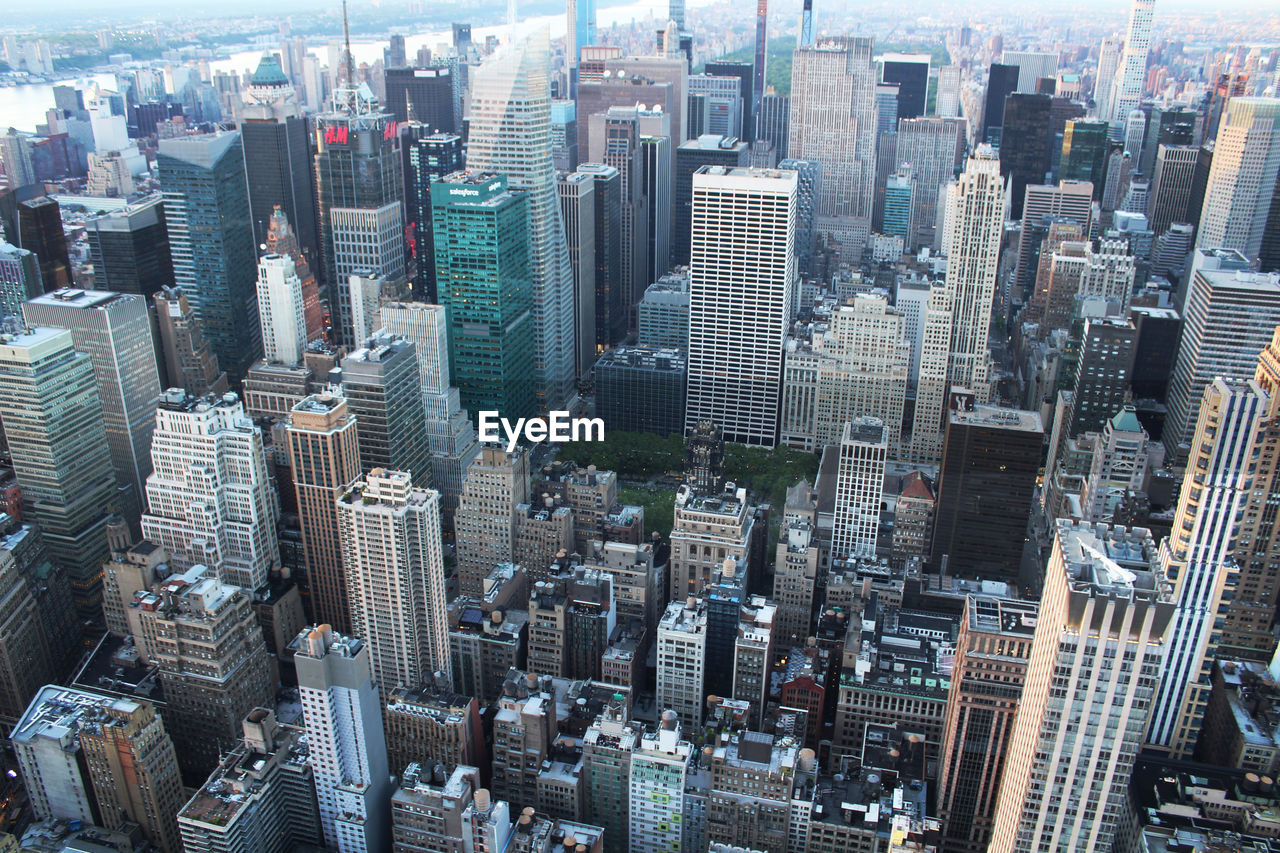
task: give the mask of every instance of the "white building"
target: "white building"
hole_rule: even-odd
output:
[[[415,687],[427,682],[433,673],[443,673],[448,679],[450,667],[438,491],[413,488],[409,472],[373,470],[338,500],[338,521],[353,633],[367,642],[373,680],[385,692],[397,686]]]
[[[1145,489],[1148,466],[1148,435],[1138,420],[1133,406],[1127,405],[1104,424],[1103,431],[1094,443],[1089,472],[1082,497],[1082,519],[1092,522],[1109,522],[1117,506],[1129,494],[1135,494]]]
[[[996,288],[996,280],[1005,215],[1005,191],[998,157],[989,145],[979,145],[958,182],[954,201],[955,225],[945,252],[948,258],[946,283],[951,295],[952,331],[949,383],[973,389],[980,403],[989,400],[989,334]]]
[[[846,423],[840,440],[831,552],[834,558],[860,557],[875,558],[888,443],[884,422],[872,417],[860,417]]]
[[[1173,613],[1172,592],[1160,567],[1151,565],[1155,546],[1149,530],[1077,524],[1059,519],[1030,653],[1021,702],[1014,724],[997,802],[991,852],[998,853],[1043,850],[1084,852],[1107,849],[1128,813],[1131,770],[1151,715],[1155,684],[1161,678],[1167,636]]]
[[[574,322],[573,277],[558,198],[551,143],[550,94],[550,36],[545,27],[494,55],[471,72],[470,105],[467,168],[507,175],[511,189],[529,192],[530,269],[534,296],[534,355],[539,406],[545,410],[561,409],[574,395]]]
[[[259,259],[257,288],[260,322],[266,363],[293,365],[302,363],[307,340],[301,281],[296,272],[293,259],[289,256],[269,253]]]
[[[916,397],[909,448],[906,454],[907,460],[922,464],[937,464],[941,461],[943,420],[948,394],[948,371],[951,348],[952,316],[952,299],[950,290],[946,284],[934,284],[930,289],[924,313],[918,370],[915,377]]]
[[[796,172],[706,165],[694,173],[690,277],[690,334],[687,387],[686,432],[708,420],[722,428],[725,441],[770,448],[776,444],[780,402],[784,338],[791,315],[791,302],[796,271],[795,242],[798,179]]]
[[[676,715],[664,710],[658,731],[644,733],[630,757],[630,803],[629,850],[633,853],[669,853],[685,849],[683,842],[686,783],[693,746],[689,742],[681,740],[681,726]]]
[[[961,113],[960,97],[961,77],[961,68],[957,65],[946,65],[939,67],[937,92],[935,106],[935,114],[939,117],[959,117]]]
[[[1259,256],[1280,168],[1280,98],[1235,97],[1228,100],[1220,124],[1205,192],[1196,247],[1236,249],[1252,261]]]
[[[1110,111],[1107,115],[1113,125],[1123,125],[1128,119],[1130,113],[1140,105],[1146,85],[1147,63],[1151,39],[1155,0],[1133,0],[1126,39],[1113,80],[1113,89],[1109,104]]]
[[[223,581],[253,592],[266,584],[270,569],[280,563],[276,527],[280,511],[266,464],[262,431],[246,416],[243,405],[234,394],[197,398],[180,389],[169,389],[160,398],[151,450],[153,472],[146,481],[147,512],[141,518],[143,537],[166,548],[176,569],[184,570],[200,563],[216,570]]]
[[[325,845],[339,853],[372,853],[390,849],[390,799],[393,789],[387,758],[381,703],[370,674],[368,646],[360,639],[334,633],[327,624],[302,632],[295,641],[295,664]]]
[[[694,728],[701,726],[705,697],[704,693],[707,637],[707,612],[704,600],[691,597],[687,600],[672,601],[659,622],[657,637],[656,707],[672,710],[684,725]],[[731,661],[723,661],[722,665],[732,667]]]
[[[1038,79],[1044,77],[1057,78],[1059,56],[1057,52],[1020,51],[1004,50],[1000,63],[1019,67],[1019,73],[1016,91],[1020,93],[1036,93]]]

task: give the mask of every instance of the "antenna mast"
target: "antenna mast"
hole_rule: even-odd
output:
[[[351,51],[349,27],[347,7],[347,0],[343,0],[342,6],[343,12],[343,26],[345,49],[345,61],[347,76],[347,86],[354,89],[354,61]]]

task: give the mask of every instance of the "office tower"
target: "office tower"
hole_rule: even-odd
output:
[[[464,836],[463,812],[472,804],[475,792],[480,789],[480,770],[474,766],[461,765],[445,771],[449,776],[436,775],[431,761],[424,765],[414,762],[403,768],[399,784],[391,797],[391,836],[393,853],[410,853],[417,850],[452,850],[460,847]]]
[[[677,265],[689,264],[693,216],[693,175],[704,166],[745,167],[749,162],[749,146],[741,140],[708,135],[685,141],[676,149],[674,182],[675,190],[673,205],[671,236],[672,262]]]
[[[1044,433],[1038,413],[977,404],[957,393],[952,395],[956,405],[949,413],[937,491],[938,496],[930,562],[932,570],[951,576],[1017,581],[1021,564],[1027,520],[1039,470]]]
[[[37,179],[32,156],[32,142],[28,136],[20,134],[11,127],[9,132],[0,138],[0,164],[3,164],[7,188],[23,187],[36,183]],[[11,67],[15,67],[11,62]]]
[[[844,251],[854,257],[869,231],[874,191],[876,131],[875,93],[877,77],[872,58],[872,38],[828,38],[811,47],[797,47],[793,62],[793,81],[787,153],[790,158],[817,161],[822,164],[823,174],[817,205],[818,229],[844,243]]]
[[[1116,509],[1129,495],[1143,491],[1147,478],[1149,441],[1147,433],[1138,420],[1135,408],[1131,405],[1125,405],[1103,424],[1099,439],[1095,442],[1089,465],[1089,471],[1081,497],[1082,516],[1085,520],[1110,522],[1114,518]]]
[[[43,589],[44,581],[26,565],[31,561],[23,559],[21,563],[6,546],[0,552],[0,601],[3,605],[0,628],[3,632],[0,642],[0,714],[9,719],[18,719],[42,685],[63,676],[67,640],[74,642],[76,637],[63,638],[51,632],[54,627],[46,617]],[[29,536],[36,536],[35,531],[28,529]],[[44,559],[50,575],[54,572]],[[6,536],[5,546],[10,544]]]
[[[32,252],[12,245],[4,241],[0,234],[0,316],[20,315],[24,302],[43,293],[38,260]]]
[[[245,177],[247,184],[254,245],[265,243],[273,211],[278,207],[294,226],[300,246],[307,257],[317,258],[318,248],[315,216],[316,204],[312,179],[312,164],[307,125],[293,87],[275,55],[268,53],[263,56],[242,95],[244,103],[238,107],[238,127],[243,140]]]
[[[228,386],[226,374],[222,372],[209,342],[204,338],[201,325],[184,291],[177,288],[165,288],[153,295],[163,363],[163,385],[168,388],[182,388],[193,396],[220,395],[226,392]]]
[[[1169,627],[1174,615],[1172,592],[1163,570],[1152,564],[1155,546],[1148,530],[1077,524],[1059,519],[1026,669],[1025,688],[1014,722],[996,806],[990,850],[1000,853],[1037,849],[1085,851],[1105,848],[1128,819],[1129,794],[1127,781],[1153,710],[1154,684],[1161,680]],[[1106,662],[1124,660],[1127,666],[1106,666]]]
[[[934,114],[939,117],[947,118],[961,116],[960,100],[961,70],[959,65],[946,65],[939,68]]]
[[[890,175],[898,165],[894,161],[894,153],[896,146],[896,128],[898,119],[897,106],[897,96],[898,88],[896,84],[880,84],[875,87],[875,109],[876,121],[874,171],[873,212],[871,227],[876,234],[882,233],[882,228],[885,198],[885,186]]]
[[[239,132],[218,133],[162,140],[157,161],[159,178],[165,189],[165,211],[176,284],[184,290],[219,363],[237,386],[262,351],[255,286],[254,242],[249,203],[244,177],[245,157]]]
[[[40,196],[17,204],[17,245],[34,253],[39,263],[42,283],[46,291],[73,285],[67,241],[62,222],[59,202],[48,196]]]
[[[591,159],[590,152],[597,146],[592,143],[591,116],[608,112],[612,106],[633,107],[645,105],[670,117],[670,135],[674,147],[684,140],[689,108],[686,90],[687,66],[681,59],[660,57],[633,57],[624,59],[620,55],[601,60],[598,79],[584,80],[580,86],[576,112],[577,156],[585,161]],[[593,48],[599,51],[615,52],[616,48]],[[708,67],[707,73],[716,74]]]
[[[338,634],[325,624],[300,633],[296,641],[295,663],[325,846],[343,853],[363,853],[388,849],[390,832],[389,803],[392,790],[378,690],[371,678],[370,650],[363,640]]]
[[[430,483],[430,456],[418,361],[414,344],[401,337],[381,332],[364,342],[364,346],[342,359],[342,392],[359,423],[358,433],[361,469],[366,474],[377,468],[408,472],[423,483]]]
[[[100,619],[101,566],[107,555],[105,526],[115,497],[115,478],[91,356],[76,351],[73,333],[64,329],[41,328],[0,338],[0,415],[15,474],[22,493],[24,517],[39,525],[51,556],[68,570],[80,619]]]
[[[939,191],[943,184],[953,179],[964,145],[964,130],[961,121],[940,118],[913,118],[898,120],[894,164],[910,164],[915,187],[911,208],[911,218],[914,232],[904,241],[908,247],[918,244],[931,244],[934,237]]]
[[[1064,180],[1089,181],[1099,196],[1105,183],[1108,126],[1107,122],[1076,119],[1066,121],[1061,151],[1061,163],[1057,175]]]
[[[368,645],[370,665],[375,683],[385,691],[397,686],[414,687],[426,682],[434,672],[450,678],[443,564],[440,531],[439,493],[414,487],[409,473],[375,468],[338,499],[337,512],[352,628]]]
[[[175,285],[174,272],[162,196],[155,194],[116,211],[105,212],[85,219],[85,232],[89,248],[89,262],[93,265],[94,285],[97,289],[151,296],[162,288]]]
[[[1000,144],[1003,125],[1006,98],[1018,90],[1019,67],[998,63],[992,63],[989,69],[981,120],[980,130],[975,139],[976,143]]]
[[[583,378],[590,371],[596,352],[596,259],[595,230],[598,210],[595,194],[595,180],[590,174],[575,171],[558,173],[557,188],[574,282],[574,329],[576,346],[574,355],[575,375]]]
[[[434,65],[429,67],[388,67],[385,72],[386,106],[398,124],[413,121],[426,126],[430,133],[454,134],[457,129],[454,124],[453,103],[454,81],[449,67],[444,65]]]
[[[794,233],[796,222],[797,177],[793,172],[708,166],[699,170],[693,177],[693,224],[690,272],[690,344],[686,433],[706,419],[722,428],[727,441],[772,448],[777,440],[784,334],[791,315],[791,295],[795,272]]]
[[[735,660],[735,647],[743,606],[748,603],[747,588],[747,560],[740,561],[727,556],[714,571],[701,599],[705,604],[706,620],[704,658],[710,662]],[[703,677],[703,694],[733,696],[735,666],[709,667]]]
[[[705,695],[704,686],[706,674],[707,612],[705,601],[691,597],[687,600],[671,601],[659,622],[656,639],[658,659],[656,701],[657,706],[674,712],[682,724],[694,728],[701,726]]]
[[[1133,0],[1125,43],[1113,81],[1113,90],[1110,101],[1110,112],[1106,117],[1115,125],[1123,125],[1128,119],[1130,113],[1139,107],[1145,90],[1147,77],[1147,63],[1150,46],[1155,0]]]
[[[817,505],[808,482],[802,481],[787,490],[782,528],[775,556],[772,601],[777,605],[772,627],[774,642],[782,648],[802,645],[811,632],[816,587],[821,556],[817,536]]]
[[[947,287],[950,295],[953,320],[948,383],[973,389],[979,399],[985,401],[988,397],[989,328],[992,320],[999,250],[1004,227],[1005,195],[999,160],[990,147],[980,145],[957,183],[954,206],[955,228],[950,244],[944,250],[948,257]]]
[[[269,571],[280,564],[276,532],[279,510],[266,462],[262,431],[246,416],[241,402],[233,395],[198,397],[172,388],[160,397],[151,447],[152,471],[145,484],[149,511],[142,516],[143,537],[166,548],[177,568],[184,569],[200,564],[210,566],[224,581],[252,592],[266,585]]]
[[[947,719],[942,731],[942,765],[938,775],[938,814],[949,849],[964,853],[986,853],[996,812],[996,798],[1025,679],[1038,608],[1033,602],[971,594],[965,598],[947,707]]]
[[[1073,395],[1072,414],[1068,434],[1074,437],[1088,431],[1099,432],[1122,408],[1130,392],[1130,383],[1137,331],[1129,320],[1116,318],[1090,318],[1085,321]]]
[[[1148,116],[1146,132],[1138,169],[1143,175],[1149,176],[1153,175],[1159,146],[1194,146],[1196,141],[1196,126],[1199,115],[1195,110],[1180,106],[1171,107],[1153,107]]]
[[[452,376],[464,407],[471,412],[492,408],[511,418],[531,416],[535,410],[535,360],[536,323],[531,310],[534,304],[528,231],[529,193],[508,190],[505,177],[465,172],[432,187],[437,277],[446,286],[439,299],[449,310]]]
[[[689,280],[687,270],[678,270],[662,277],[648,287],[638,306],[638,342],[642,346],[687,350],[689,337]]]
[[[648,244],[645,258],[648,274],[638,284],[634,301],[638,301],[648,283],[670,271],[671,267],[671,224],[674,172],[674,143],[671,136],[670,117],[655,109],[639,109],[642,183],[646,206]],[[635,323],[633,306],[632,323]]]
[[[151,472],[150,447],[160,386],[149,316],[143,296],[96,291],[60,290],[34,298],[21,308],[28,325],[56,327],[70,330],[76,350],[91,357],[111,461],[118,485],[130,493],[126,497],[129,517],[136,524],[147,477]]]
[[[272,212],[268,225],[265,246],[267,252],[287,257],[293,261],[295,272],[300,281],[306,336],[306,341],[313,342],[322,339],[325,334],[325,308],[320,302],[318,285],[310,265],[303,255],[298,239],[285,213],[277,206]]]
[[[715,474],[717,453],[723,454],[723,441],[717,443],[715,434],[704,433],[697,437],[704,439],[690,449],[697,460],[693,466],[686,465],[686,484],[677,491],[674,510],[671,544],[669,600],[676,601],[699,595],[710,582],[714,571],[722,566],[725,556],[748,564],[755,518],[743,488],[731,492],[723,483],[723,462],[719,462],[719,475]]]
[[[270,253],[261,257],[258,264],[258,301],[265,362],[269,364],[297,365],[302,363],[307,340],[307,332],[303,301],[302,284],[291,257]]]
[[[531,672],[527,674],[513,669],[505,681],[495,717],[492,783],[495,799],[516,803],[537,802],[538,772],[548,758],[556,732],[557,708],[553,699],[555,691],[551,677],[540,678]]]
[[[738,138],[744,138],[745,134],[742,126],[744,107],[742,99],[740,78],[730,76],[716,76],[706,72],[688,77],[689,121],[686,134],[692,139],[707,134]]]
[[[681,739],[681,721],[669,711],[665,711],[656,731],[642,733],[630,754],[630,783],[629,848],[634,853],[657,853],[670,850],[685,849],[683,837],[685,830],[683,823],[671,820],[674,815],[684,815],[687,779],[691,771],[690,760],[695,747]]]
[[[626,337],[627,313],[621,288],[622,270],[622,178],[617,168],[597,163],[583,163],[578,166],[577,174],[589,176],[593,185],[592,194],[594,198],[594,337],[588,342],[579,341],[579,347],[585,351],[589,345],[592,352],[621,343]]]
[[[412,122],[399,125],[403,165],[406,228],[413,229],[408,249],[415,265],[412,286],[414,297],[432,303],[441,301],[437,290],[436,252],[433,235],[433,206],[429,185],[463,168],[463,139],[456,134],[436,132],[428,124]]]
[[[1100,44],[1097,67],[1094,77],[1092,100],[1094,105],[1093,112],[1099,120],[1109,121],[1111,116],[1110,108],[1116,74],[1119,64],[1121,47],[1116,38],[1104,38]]]
[[[521,447],[509,453],[499,446],[483,445],[479,455],[466,471],[455,523],[459,592],[482,597],[486,577],[496,565],[512,561],[515,547],[515,507],[529,500],[529,453]]]
[[[927,92],[931,68],[931,56],[927,54],[907,54],[889,53],[880,57],[882,71],[881,80],[888,84],[897,84],[897,114],[899,119],[913,119],[924,115],[926,110]]]
[[[1193,262],[1184,308],[1183,332],[1169,382],[1168,413],[1162,439],[1171,458],[1180,459],[1186,454],[1195,430],[1198,403],[1205,388],[1216,376],[1239,381],[1253,376],[1258,352],[1265,348],[1276,325],[1280,325],[1280,275],[1249,272],[1247,259],[1238,252],[1229,250],[1209,251],[1198,249]]]
[[[1280,167],[1280,102],[1273,98],[1236,97],[1229,100],[1217,137],[1197,233],[1196,247],[1236,249],[1252,261],[1258,259]]]
[[[773,143],[774,152],[779,162],[788,158],[788,147],[790,112],[790,96],[767,92],[761,99],[761,111],[758,121],[757,138]]]
[[[1013,93],[1007,98],[1004,109],[1002,137],[999,152],[1002,177],[1010,184],[1010,219],[1021,220],[1025,190],[1028,184],[1042,184],[1049,167],[1051,136],[1049,116],[1052,101],[1047,95]]]
[[[1191,223],[1198,220],[1200,211],[1192,212],[1192,194],[1197,168],[1201,158],[1202,148],[1188,145],[1168,146],[1162,144],[1158,147],[1150,190],[1148,209],[1151,230],[1159,236],[1176,223]]]
[[[349,626],[350,612],[336,508],[338,499],[354,485],[360,475],[357,423],[344,398],[326,393],[305,398],[291,409],[286,435],[306,568],[305,585],[309,595],[309,611],[315,618],[334,625]]]
[[[797,266],[801,275],[807,277],[813,274],[813,260],[816,239],[815,234],[816,206],[821,187],[822,166],[818,163],[810,160],[785,159],[780,161],[778,168],[795,171],[798,178],[796,244]]]
[[[885,187],[883,220],[881,230],[882,235],[900,238],[907,247],[912,242],[914,231],[912,214],[913,202],[916,186],[909,167],[904,166],[894,173],[888,176]]]
[[[144,838],[164,853],[178,853],[181,849],[175,817],[182,805],[183,792],[173,745],[152,703],[74,688],[49,685],[42,688],[19,719],[11,738],[36,818],[68,820],[115,829],[127,820],[140,826]]]
[[[553,155],[553,162],[557,173],[572,171],[581,160],[578,144],[578,121],[576,100],[554,99],[551,103],[551,128]]]
[[[221,751],[237,740],[243,718],[253,709],[274,702],[276,684],[272,681],[267,649],[253,610],[250,592],[221,581],[213,570],[197,564],[184,573],[173,575],[147,590],[138,590],[128,616],[141,660],[158,667],[166,704],[166,717],[171,721],[184,781],[193,785],[204,779],[217,762]]]
[[[467,156],[468,168],[506,175],[513,189],[526,191],[529,256],[527,261],[532,290],[534,379],[538,407],[547,411],[560,408],[574,396],[573,280],[558,202],[550,144],[549,34],[544,30],[523,40],[474,70]],[[524,405],[498,407],[510,417],[524,416]],[[470,409],[464,384],[457,382]]]
[[[315,115],[314,159],[320,253],[320,274],[336,342],[350,347],[360,345],[354,333],[349,277],[354,273],[381,275],[394,282],[405,275],[404,227],[402,207],[403,184],[400,139],[395,130],[394,116],[380,106],[371,92],[366,87],[338,89],[328,110]]]
[[[889,456],[897,458],[910,365],[910,345],[904,338],[907,320],[899,310],[889,306],[886,296],[860,293],[831,312],[826,331],[814,335],[810,344],[794,339],[788,340],[784,367],[780,441],[792,447],[816,451],[828,445],[839,444],[847,422],[859,416],[872,416],[883,423]]]
[[[734,77],[739,80],[743,111],[741,124],[744,134],[743,140],[749,144],[756,138],[756,132],[760,118],[760,113],[756,112],[757,104],[763,112],[763,95],[758,99],[756,95],[754,62],[717,60],[707,62],[704,66],[704,73],[719,77]],[[684,132],[683,137],[696,138],[693,132]]]
[[[686,357],[683,350],[641,345],[626,345],[604,352],[593,367],[596,398],[596,414],[604,420],[607,430],[646,432],[664,435],[682,434],[685,426],[686,376]]]
[[[952,326],[951,294],[945,284],[935,284],[930,287],[923,309],[921,321],[922,329],[918,369],[915,375],[916,399],[913,415],[910,444],[905,454],[909,461],[926,464],[936,464],[941,460],[945,410],[950,387],[948,379]]]
[[[296,844],[318,845],[322,842],[312,769],[306,759],[307,744],[300,726],[278,724],[274,713],[265,707],[252,710],[243,722],[243,736],[194,795],[179,811],[177,821],[184,853],[219,853],[249,848],[269,853],[283,853]]]
[[[589,159],[616,168],[620,177],[620,231],[621,261],[620,296],[623,308],[629,317],[644,288],[650,280],[647,253],[648,238],[646,208],[640,151],[640,135],[638,111],[635,107],[610,107],[607,113],[592,115],[589,120],[592,126]]]
[[[1080,226],[1082,235],[1089,233],[1092,220],[1094,186],[1086,181],[1063,180],[1057,185],[1031,185],[1026,188],[1023,213],[1023,224],[1018,244],[1018,257],[1015,275],[1015,286],[1023,293],[1028,292],[1035,283],[1037,268],[1036,256],[1037,252],[1043,257],[1042,244],[1053,221],[1069,220]]]
[[[832,555],[841,559],[857,557],[873,558],[875,554],[888,441],[884,424],[878,418],[858,417],[846,423],[840,440],[831,551]]]

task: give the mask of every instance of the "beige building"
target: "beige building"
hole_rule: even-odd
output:
[[[529,500],[529,460],[527,451],[519,447],[510,454],[500,447],[486,445],[467,469],[455,521],[459,591],[464,594],[482,595],[483,581],[492,569],[502,563],[513,561],[516,542],[516,526],[515,507]]]
[[[726,484],[724,491],[716,496],[698,496],[686,485],[679,488],[676,495],[671,539],[669,599],[674,601],[697,595],[710,583],[713,572],[722,566],[726,557],[731,557],[746,565],[748,561],[749,542],[754,521],[744,488],[731,488],[732,484]]]

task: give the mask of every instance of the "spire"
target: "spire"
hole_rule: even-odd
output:
[[[799,46],[812,46],[814,42],[812,0],[804,0],[801,22]]]
[[[343,26],[345,50],[345,60],[347,75],[347,86],[354,88],[354,59],[351,51],[349,25],[347,7],[347,0],[343,0]]]

